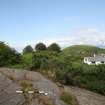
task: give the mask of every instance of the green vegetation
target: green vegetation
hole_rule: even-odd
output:
[[[33,55],[33,60],[32,58],[33,65],[32,63],[33,67],[31,68],[36,69],[41,69],[39,70],[44,69],[48,70],[53,67],[53,65],[54,59],[55,61],[58,55],[56,52],[44,51],[38,51],[40,52],[35,52]]]
[[[67,85],[71,85],[78,86],[84,88],[86,88],[99,93],[104,94],[105,94],[105,65],[98,65],[100,66],[92,65],[88,66],[90,65],[83,64],[83,62],[82,61],[85,56],[93,56],[94,53],[99,54],[104,53],[105,50],[103,49],[98,48],[93,46],[82,46],[76,45],[78,46],[73,46],[69,48],[65,49],[60,53],[52,51],[43,51],[35,52],[33,56],[33,63],[32,70],[36,70],[48,75],[48,77],[53,78],[54,81],[57,81],[63,84]],[[84,54],[79,53],[81,52],[84,52]],[[70,52],[69,50],[70,48]]]
[[[33,66],[32,65],[33,53],[25,53],[27,54],[23,54],[22,57],[23,64],[22,64],[24,68],[29,69]]]
[[[93,66],[83,65],[85,66],[81,65],[82,66],[77,68],[73,67],[68,68],[68,70],[64,71],[66,70],[62,70],[62,72],[59,70],[56,75],[57,75],[56,79],[60,81],[62,83],[67,85],[71,85],[78,86],[84,88],[90,89],[91,90],[105,95],[105,65],[97,66]]]
[[[10,47],[6,44],[4,42],[0,42],[0,66],[5,66],[17,64],[20,64],[22,60],[21,61],[21,56],[17,51]]]
[[[94,52],[96,54],[105,54],[105,49],[103,49],[93,46],[81,45],[77,45],[66,48],[64,50],[60,51],[60,49],[59,45],[55,44],[51,44],[46,50],[41,50],[44,48],[40,48],[40,43],[35,46],[39,46],[38,50],[31,53],[30,52],[21,54],[17,53],[14,49],[11,48],[7,45],[2,42],[0,42],[0,66],[12,67],[17,68],[22,68],[29,69],[31,70],[40,72],[47,76],[49,78],[59,83],[67,85],[72,85],[88,89],[105,95],[105,65],[88,65],[83,63],[83,58],[87,56],[93,56]],[[42,44],[45,46],[43,43]]]
[[[67,92],[63,92],[61,95],[60,99],[64,101],[66,103],[68,104],[66,105],[79,105],[77,100],[75,96],[72,94]]]

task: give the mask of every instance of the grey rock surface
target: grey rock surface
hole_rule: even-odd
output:
[[[0,71],[1,74],[6,76],[7,77],[11,79],[12,78],[13,80],[11,83],[11,87],[8,87],[8,89],[6,89],[7,93],[9,88],[14,89],[14,86],[12,85],[13,81],[14,81],[23,80],[30,80],[33,85],[34,90],[35,89],[38,89],[38,91],[43,91],[47,93],[48,93],[48,98],[56,103],[56,105],[66,105],[65,103],[60,100],[59,99],[60,92],[59,89],[56,84],[55,84],[49,80],[47,79],[39,73],[25,70],[14,70],[6,68],[1,68]],[[37,101],[36,100],[36,104],[35,104],[35,100],[34,100],[29,104],[31,105],[37,105]],[[2,86],[5,87],[6,86],[5,82],[4,85],[5,86],[1,85]],[[22,104],[25,105],[26,105],[26,103]],[[4,104],[7,105],[9,104]],[[0,100],[2,100],[1,98]],[[14,103],[13,105],[15,105]]]
[[[76,96],[78,100],[80,105],[105,105],[105,96],[103,96],[101,95],[87,90],[76,87],[68,86],[70,87],[66,86],[65,85],[65,90],[68,92],[70,92]]]
[[[34,72],[25,70],[17,70],[5,68],[0,68],[0,105],[44,105],[41,103],[39,104],[37,99],[33,99],[30,103],[31,104],[27,104],[25,99],[23,95],[21,94],[17,94],[16,91],[21,89],[21,86],[18,85],[16,81],[21,80],[30,80],[32,82],[34,90],[35,89],[37,88],[39,91],[43,91],[48,92],[48,95],[49,99],[53,100],[56,104],[57,105],[66,105],[63,101],[59,100],[60,91],[56,84],[55,84],[51,81],[47,79],[39,73],[38,72]],[[65,91],[70,92],[76,96],[80,105],[105,105],[105,96],[103,96],[99,94],[83,89],[75,87],[70,86],[70,87],[65,86]]]
[[[9,79],[5,76],[0,73],[0,105],[22,105],[24,101],[24,97],[20,94],[17,94],[16,91],[17,90],[21,88],[20,86],[14,83]]]

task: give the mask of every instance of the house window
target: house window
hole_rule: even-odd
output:
[[[104,62],[105,61],[101,61],[102,65]]]
[[[92,61],[93,64],[95,64],[95,61]]]
[[[86,59],[85,57],[85,61],[88,61],[87,57]]]

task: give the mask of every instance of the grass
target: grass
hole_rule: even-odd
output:
[[[50,100],[47,96],[40,96],[39,98],[39,102],[42,102],[43,104],[44,105],[55,105],[54,101]]]
[[[17,64],[13,65],[9,65],[8,67],[10,68],[17,69],[24,69],[25,68],[23,64]]]
[[[31,53],[27,53],[29,54],[23,54],[22,57],[22,63],[20,64],[8,65],[7,67],[11,68],[20,69],[30,69],[32,65],[32,58],[33,54]]]
[[[33,88],[32,89],[33,86],[31,82],[32,81],[26,80],[20,80],[19,83],[22,87],[24,91],[32,90]]]
[[[76,97],[72,94],[67,92],[63,92],[60,97],[60,99],[66,103],[68,104],[66,105],[79,105]]]
[[[30,94],[29,96],[28,91],[34,91],[33,85],[32,85],[31,81],[27,80],[21,80],[17,82],[22,86],[22,88],[23,93],[26,103],[28,103],[29,104],[35,96],[37,94],[33,93],[35,94]]]
[[[55,105],[53,101],[49,100],[48,97],[44,96],[40,96],[38,92],[38,90],[34,89],[32,84],[31,81],[26,80],[22,80],[20,81],[19,82],[19,83],[23,88],[25,99],[27,100],[28,104],[32,99],[37,98],[38,98],[39,102],[41,102],[45,105]],[[37,92],[31,95],[33,96],[29,97],[28,93],[27,95],[27,91],[28,91],[31,90],[35,91]]]
[[[60,88],[64,88],[63,84],[59,83],[61,82],[55,81],[56,85]]]

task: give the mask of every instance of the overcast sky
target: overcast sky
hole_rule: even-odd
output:
[[[105,38],[105,0],[0,0],[0,40],[9,43],[10,46],[15,47],[20,52],[25,45],[30,44],[33,46],[37,43],[42,41],[43,42],[47,45],[51,43],[56,42],[60,44],[63,47],[75,44],[89,44],[93,45],[104,46]]]

